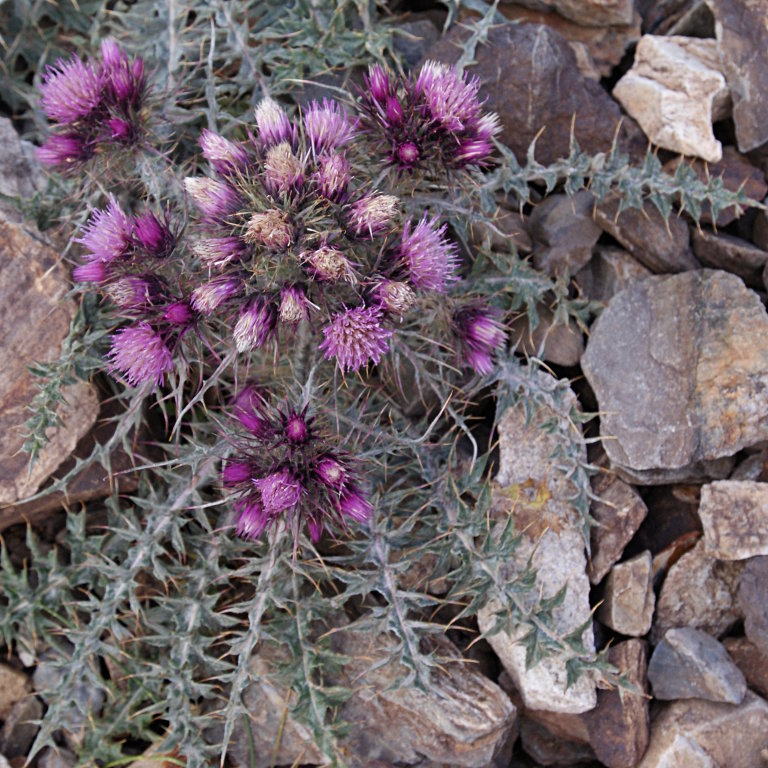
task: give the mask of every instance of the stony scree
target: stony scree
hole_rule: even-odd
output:
[[[558,460],[552,457],[558,444],[557,437],[542,430],[542,424],[549,419],[567,419],[570,408],[553,402],[539,406],[528,420],[522,407],[509,407],[498,421],[500,459],[494,486],[494,518],[505,520],[511,514],[523,539],[509,568],[523,569],[530,557],[537,577],[537,590],[543,598],[550,598],[568,585],[563,603],[553,610],[553,630],[561,636],[568,635],[590,619],[589,583],[586,573],[586,557],[580,517],[569,501],[575,488]],[[595,681],[587,672],[572,685],[567,687],[566,663],[571,652],[552,653],[527,670],[525,644],[521,641],[530,629],[526,624],[509,632],[501,631],[487,638],[510,676],[528,708],[575,713],[589,710],[596,705]],[[492,601],[478,612],[478,622],[481,632],[488,632],[496,623],[496,613],[501,606]],[[588,653],[594,650],[593,632],[589,627],[583,634],[582,641]],[[535,374],[546,389],[552,377],[538,370]],[[543,505],[527,496],[537,494],[546,499]],[[576,398],[570,391],[566,401],[575,407]]]
[[[744,626],[746,637],[764,654],[768,655],[768,557],[763,556],[753,558],[747,561],[741,576],[738,600],[744,615]]]
[[[743,560],[759,555],[768,555],[768,483],[749,481],[722,480],[702,486],[699,513],[703,525],[705,548],[708,554],[722,560]]]
[[[592,258],[588,264],[574,275],[575,281],[584,297],[588,299],[607,303],[615,294],[627,287],[633,282],[649,276],[653,273],[638,261],[627,251],[619,247],[598,245],[594,250]]]
[[[729,91],[719,63],[716,41],[676,36],[667,37],[644,35],[637,45],[633,67],[619,81],[613,89],[613,95],[639,124],[650,140],[658,146],[686,155],[693,155],[714,163],[722,159],[722,145],[714,137],[712,123],[728,116],[730,109]]]
[[[27,695],[30,687],[28,677],[23,673],[6,664],[0,664],[0,720],[5,720],[8,716],[13,706]]]
[[[763,289],[763,272],[768,262],[768,252],[757,247],[742,239],[726,233],[716,233],[706,230],[692,230],[692,242],[693,252],[702,265],[713,268],[727,271],[740,276],[747,286],[758,289]]]
[[[663,583],[657,600],[651,637],[651,642],[658,643],[670,628],[689,626],[700,629],[717,638],[722,636],[735,625],[742,615],[738,602],[739,585],[744,563],[739,561],[727,562],[717,560],[705,552],[703,539],[690,551],[681,556],[670,568]]]
[[[597,618],[608,627],[621,634],[633,637],[641,637],[651,630],[655,600],[652,581],[652,554],[647,550],[628,560],[613,566],[605,582],[604,599],[597,612]]]
[[[571,319],[566,323],[556,321],[554,312],[544,303],[536,305],[539,323],[533,331],[527,312],[514,320],[509,326],[510,343],[515,347],[517,351],[526,355],[537,357],[557,365],[570,366],[578,365],[584,350],[583,334],[577,323]]]
[[[614,466],[636,475],[651,472],[648,482],[663,482],[668,471],[676,472],[678,481],[697,476],[696,464],[729,456],[768,437],[768,317],[758,295],[746,288],[738,277],[721,271],[702,270],[671,276],[655,276],[634,284],[614,297],[594,325],[582,362],[583,370],[599,401],[604,448]]]
[[[744,676],[749,686],[764,697],[768,696],[768,654],[762,653],[760,649],[746,637],[730,637],[723,640],[723,645]]]
[[[648,679],[652,686],[654,698],[662,700],[672,700],[693,698],[736,704],[740,704],[746,693],[746,680],[721,643],[706,633],[691,627],[669,629],[653,652],[648,667]]]
[[[634,15],[634,2],[630,0],[514,0],[520,5],[537,10],[554,10],[565,18],[586,26],[596,26],[627,25],[632,23]]]

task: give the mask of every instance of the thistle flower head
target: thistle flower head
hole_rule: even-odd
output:
[[[83,231],[82,237],[74,240],[89,249],[88,258],[109,262],[122,258],[130,254],[133,248],[133,225],[129,218],[123,211],[113,196],[111,195],[106,209],[94,211]]]
[[[71,124],[87,117],[98,108],[102,101],[104,83],[101,68],[95,63],[81,61],[77,56],[66,61],[60,60],[53,66],[48,67],[43,75],[40,87],[41,97],[41,107],[49,119],[60,124]]]
[[[274,333],[277,320],[277,314],[275,308],[271,303],[260,297],[256,297],[249,302],[242,311],[233,330],[233,337],[238,351],[242,353],[261,347],[271,339]]]
[[[235,508],[238,513],[238,519],[236,527],[236,534],[247,539],[258,539],[270,523],[270,515],[265,508],[259,499],[250,496],[250,498],[238,500],[236,503]]]
[[[243,147],[208,129],[203,129],[199,141],[205,158],[217,172],[225,175],[230,173],[241,172],[248,168],[249,158],[247,153]]]
[[[374,237],[385,233],[392,229],[399,207],[399,201],[397,197],[390,195],[368,194],[352,203],[347,213],[347,226],[349,231],[357,237]]]
[[[366,88],[372,98],[380,105],[386,104],[387,99],[393,92],[393,84],[384,68],[378,64],[374,64],[369,66],[368,74],[363,76]]]
[[[229,216],[239,210],[244,204],[240,196],[235,189],[223,182],[214,179],[203,177],[188,177],[183,180],[186,192],[206,221],[210,223],[221,223]]]
[[[177,241],[166,216],[163,222],[148,209],[133,218],[133,230],[135,238],[142,247],[154,258],[166,258],[173,250]]]
[[[455,68],[436,61],[427,61],[422,67],[414,86],[415,93],[424,99],[432,118],[450,131],[462,131],[472,122],[479,118],[481,106],[477,96],[480,85],[479,79],[475,76],[468,81],[466,75],[460,75]]]
[[[307,139],[314,154],[318,155],[325,151],[331,151],[349,142],[354,135],[355,125],[351,123],[345,110],[336,102],[324,99],[321,105],[314,100],[304,115],[304,126]]]
[[[206,266],[220,268],[234,261],[240,260],[244,253],[244,245],[240,238],[233,236],[223,237],[207,238],[197,241],[193,245],[193,251]]]
[[[506,342],[506,331],[496,318],[494,311],[476,302],[456,311],[453,316],[453,325],[460,347],[460,362],[466,367],[472,368],[475,372],[481,375],[488,375],[493,369],[493,352],[502,348]]]
[[[349,163],[342,153],[322,154],[317,160],[317,171],[314,178],[320,195],[329,200],[336,202],[342,202],[346,199],[347,189],[350,182],[350,172]]]
[[[372,295],[375,300],[385,311],[395,315],[402,316],[406,314],[413,304],[416,298],[415,293],[407,283],[393,280],[384,280],[374,288]]]
[[[151,274],[139,275],[132,275],[124,275],[109,283],[106,289],[106,293],[116,306],[125,309],[138,309],[152,304],[162,296],[163,290],[162,284],[157,277]]]
[[[106,95],[111,102],[125,112],[140,108],[145,98],[147,90],[147,81],[144,62],[139,56],[132,60],[114,39],[105,39],[101,44],[103,78],[106,89]]]
[[[310,271],[318,280],[329,282],[335,282],[340,280],[353,281],[351,263],[340,249],[330,245],[322,245],[309,253],[302,254],[302,258],[306,261]]]
[[[108,357],[110,370],[122,373],[132,386],[139,386],[143,384],[162,385],[166,374],[173,370],[173,361],[171,353],[161,335],[145,322],[140,322],[135,325],[120,329],[113,335],[111,347]]]
[[[295,326],[309,317],[309,307],[305,292],[299,286],[285,286],[281,289],[280,298],[280,302],[278,313],[279,321],[287,325]]]
[[[286,196],[301,189],[304,178],[304,165],[294,153],[290,143],[282,142],[269,148],[266,153],[264,164],[264,177],[266,185],[271,194]]]
[[[243,239],[248,243],[254,245],[260,244],[269,248],[283,250],[293,244],[294,232],[286,214],[276,209],[272,209],[259,213],[254,213],[250,218]]]
[[[91,282],[101,284],[107,282],[110,277],[110,271],[106,262],[98,259],[94,259],[74,268],[72,273],[72,277],[75,282]]]
[[[235,399],[232,410],[235,417],[251,434],[263,439],[267,438],[274,434],[276,427],[268,416],[266,397],[262,389],[250,383],[240,390]]]
[[[228,461],[222,471],[222,480],[225,485],[236,485],[249,481],[252,473],[252,468],[249,462],[245,461]]]
[[[359,522],[363,522],[371,517],[373,510],[371,505],[359,490],[353,485],[343,490],[340,500],[339,506],[341,514]]]
[[[397,159],[400,165],[405,168],[412,168],[418,164],[420,157],[420,152],[418,146],[414,143],[410,141],[407,141],[398,146],[396,151],[397,155]]]
[[[261,500],[265,510],[271,515],[283,514],[290,511],[300,503],[304,489],[301,483],[287,467],[261,478],[254,479],[253,483],[261,494]]]
[[[343,463],[335,457],[331,455],[326,455],[321,457],[313,467],[314,473],[318,480],[324,485],[329,488],[338,490],[343,487],[348,476],[348,472]]]
[[[204,315],[210,315],[220,306],[228,300],[242,292],[243,288],[242,280],[234,277],[220,277],[212,280],[198,287],[192,292],[191,303],[192,308],[197,312]]]
[[[309,422],[306,418],[306,409],[300,412],[292,408],[285,413],[281,413],[282,429],[285,436],[289,443],[296,445],[302,444],[306,442],[310,439],[310,427]]]
[[[381,308],[376,306],[368,307],[360,306],[334,315],[329,325],[323,329],[324,341],[319,345],[326,359],[335,358],[342,371],[356,371],[370,362],[379,363],[382,355],[389,347],[388,339],[394,334],[391,330],[382,327],[383,315]]]
[[[255,118],[258,130],[258,143],[261,149],[265,150],[282,142],[295,143],[296,137],[295,129],[291,122],[277,102],[270,97],[266,97],[255,107]]]
[[[92,155],[92,148],[79,133],[68,133],[66,134],[54,134],[48,137],[43,145],[36,149],[36,156],[41,164],[64,170],[69,166],[74,166],[89,159]]]
[[[405,268],[413,286],[419,290],[444,292],[449,284],[457,280],[458,257],[455,246],[447,240],[445,236],[447,225],[440,226],[437,216],[430,221],[425,213],[423,217],[413,228],[408,221],[404,228],[401,242],[397,252],[397,257]]]
[[[190,305],[187,301],[174,302],[167,306],[163,315],[163,319],[172,326],[188,326],[194,321],[194,314]]]

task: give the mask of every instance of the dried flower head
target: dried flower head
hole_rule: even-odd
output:
[[[276,209],[272,209],[259,213],[254,213],[249,220],[243,238],[245,242],[253,245],[260,244],[267,247],[282,250],[290,246],[294,239],[294,232],[286,214]]]
[[[388,232],[394,227],[395,219],[399,209],[399,201],[397,197],[390,195],[368,194],[351,204],[347,217],[347,226],[349,231],[357,237],[368,237],[372,238]]]
[[[277,314],[273,304],[260,297],[257,297],[245,305],[234,327],[233,336],[237,350],[242,353],[264,346],[272,337],[275,330],[277,319]]]
[[[237,278],[224,277],[214,279],[198,287],[193,291],[191,301],[192,308],[197,312],[204,315],[209,315],[228,300],[242,293],[243,287],[242,280]]]
[[[265,154],[264,167],[264,176],[267,187],[273,195],[281,195],[285,197],[301,189],[304,179],[304,165],[299,158],[295,155],[291,146],[288,142],[283,142],[269,148]]]

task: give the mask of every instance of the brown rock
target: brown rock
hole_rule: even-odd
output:
[[[650,277],[617,294],[595,323],[582,362],[583,371],[597,397],[601,413],[601,434],[610,436],[603,446],[614,468],[626,469],[634,475],[648,470],[662,474],[651,481],[660,483],[668,469],[684,478],[688,467],[696,478],[698,462],[718,461],[768,438],[768,423],[763,416],[768,408],[768,317],[758,295],[747,289],[738,277],[719,271],[703,270],[672,276]],[[727,475],[733,463],[729,460],[723,469]]]
[[[489,222],[478,216],[471,223],[471,230],[473,241],[479,245],[501,253],[520,252],[526,254],[530,253],[533,246],[528,230],[527,217],[518,212],[502,209],[498,209],[493,221]]]
[[[747,638],[726,638],[722,643],[746,678],[747,684],[763,696],[768,696],[768,655],[762,653],[758,647]]]
[[[748,639],[764,654],[768,654],[768,556],[751,558],[745,565],[741,578],[739,593],[739,602],[745,618],[745,633]]]
[[[688,13],[695,7],[701,0],[638,0],[638,7],[643,17],[643,28],[646,33],[659,35],[666,34]],[[690,34],[685,32],[674,32],[674,34]]]
[[[636,490],[606,469],[604,469],[592,478],[592,490],[595,496],[591,504],[590,511],[596,523],[590,528],[591,556],[588,572],[591,583],[598,584],[620,558],[624,548],[637,531],[649,510]]]
[[[768,553],[768,483],[748,481],[722,480],[703,486],[701,490],[701,500],[699,511],[704,530],[705,549],[707,553],[721,560],[741,560]]]
[[[582,25],[591,26],[627,25],[632,23],[634,16],[634,5],[633,0],[515,0],[519,4],[537,10],[555,11],[565,18]]]
[[[598,246],[594,250],[592,260],[573,277],[585,297],[591,300],[607,302],[617,293],[627,287],[633,282],[653,274],[623,249],[611,246]]]
[[[763,250],[768,250],[768,210],[757,210],[753,225],[752,240],[756,246]],[[768,205],[768,198],[762,201],[764,205]]]
[[[604,601],[597,611],[597,618],[607,626],[624,635],[639,637],[648,633],[651,627],[655,602],[655,596],[652,583],[652,556],[648,550],[631,559],[613,566],[606,580],[604,596]]]
[[[764,0],[707,0],[715,19],[715,29],[720,57],[733,102],[733,120],[735,125],[737,145],[740,151],[747,152],[768,142],[768,105],[762,95],[768,90],[768,60],[765,55],[768,45],[768,20]]]
[[[597,708],[581,716],[587,726],[590,743],[599,761],[609,768],[634,768],[644,753],[649,742],[649,716],[648,699],[644,694],[646,687],[646,646],[642,640],[632,639],[614,645],[609,651],[608,661],[618,669],[620,674],[625,674],[630,684],[635,687],[636,692],[612,690],[599,690]]]
[[[651,642],[658,643],[670,628],[689,626],[697,628],[717,638],[726,633],[742,616],[737,597],[743,563],[719,561],[706,554],[702,540],[692,550],[683,555],[671,567],[663,584],[657,601],[651,637]]]
[[[553,276],[566,272],[572,274],[585,265],[592,258],[592,250],[601,234],[601,229],[593,220],[594,197],[587,191],[582,190],[571,197],[564,194],[553,195],[545,199],[534,208],[529,218],[529,231],[534,241],[533,262],[536,268]]]
[[[571,320],[566,324],[555,322],[555,315],[544,303],[536,306],[539,322],[535,329],[531,330],[527,313],[520,316],[509,326],[510,342],[518,351],[530,356],[534,356],[558,365],[567,366],[574,366],[578,364],[584,349],[583,334],[575,321]]]
[[[768,703],[749,691],[740,705],[709,702],[696,699],[675,701],[663,708],[652,724],[650,744],[646,753],[636,768],[689,768],[758,768],[764,764],[763,753],[768,746]]]
[[[626,25],[588,26],[570,21],[557,13],[531,9],[520,5],[505,2],[499,6],[499,11],[510,21],[542,24],[552,28],[568,40],[572,47],[576,44],[586,48],[598,71],[598,76],[607,77],[611,75],[614,67],[620,63],[628,46],[640,38],[641,16],[636,12],[631,23]]]
[[[538,721],[523,715],[520,719],[520,737],[523,749],[535,760],[538,765],[549,766],[564,766],[579,765],[594,758],[594,753],[588,744],[566,740],[551,732],[548,728]]]
[[[609,150],[621,118],[619,107],[598,83],[580,75],[575,54],[564,37],[542,24],[510,24],[490,28],[486,43],[477,46],[474,58],[476,63],[467,68],[467,73],[480,79],[482,92],[489,97],[485,107],[500,114],[502,128],[499,139],[510,147],[520,162],[524,162],[530,144],[541,130],[546,129],[536,143],[536,159],[547,165],[558,158],[569,156],[571,127],[582,150],[592,153]],[[470,30],[455,26],[427,52],[427,57],[449,63],[455,62],[462,52]],[[620,135],[625,147],[633,134],[626,125]]]
[[[739,238],[726,234],[716,234],[707,230],[693,230],[692,237],[693,252],[699,261],[705,266],[724,270],[737,275],[743,279],[745,284],[753,288],[763,289],[763,270],[768,262],[768,253]]]
[[[642,497],[649,511],[633,540],[633,545],[640,549],[649,549],[654,556],[670,548],[685,546],[685,551],[691,549],[701,537],[702,527],[698,514],[699,498],[699,486],[680,485],[682,486],[659,486],[648,488]]]
[[[15,703],[12,707],[0,731],[0,753],[8,758],[25,757],[39,729],[35,721],[39,721],[43,713],[42,705],[36,697],[30,695]]]
[[[0,304],[0,334],[4,364],[0,370],[0,434],[5,435],[0,450],[0,504],[9,504],[35,492],[43,481],[68,457],[80,437],[91,428],[97,415],[98,403],[94,390],[86,383],[79,383],[67,389],[67,404],[61,411],[64,427],[52,429],[51,442],[40,453],[30,472],[27,454],[20,453],[24,440],[24,425],[30,414],[27,408],[37,391],[27,366],[37,361],[47,361],[57,357],[74,311],[74,303],[63,301],[68,287],[54,250],[43,243],[41,236],[28,227],[0,219],[0,292],[4,299]]]
[[[712,123],[728,116],[730,112],[730,101],[725,78],[721,70],[715,41],[677,36],[644,35],[637,46],[633,66],[619,81],[613,89],[613,95],[630,115],[636,119],[647,136],[656,145],[678,153],[700,157],[710,162],[718,162],[722,157],[722,146],[714,137]]]
[[[675,158],[667,162],[663,167],[668,174],[674,175],[681,163],[686,163],[701,181],[706,183],[709,178],[720,179],[724,188],[733,192],[742,189],[749,198],[755,200],[762,200],[768,192],[764,174],[732,146],[724,146],[722,160],[716,163],[707,163],[697,158]],[[717,217],[716,226],[723,227],[737,219],[739,215],[733,206],[720,211]],[[702,208],[701,222],[712,224],[711,208],[706,202]]]
[[[0,721],[7,719],[12,707],[26,696],[29,690],[29,684],[27,676],[23,673],[5,664],[0,664]]]
[[[595,211],[595,222],[606,232],[616,239],[634,258],[651,271],[656,273],[677,272],[696,269],[699,265],[689,248],[690,237],[687,225],[682,219],[672,216],[667,222],[653,204],[647,203],[643,209],[628,209],[619,213],[620,202],[617,195],[613,194],[604,199]]]

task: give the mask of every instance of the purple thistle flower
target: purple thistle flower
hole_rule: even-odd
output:
[[[43,145],[36,149],[36,156],[41,164],[54,167],[73,165],[89,159],[92,155],[92,149],[78,133],[69,133],[62,135],[54,134],[48,137]]]
[[[121,372],[133,387],[149,383],[155,386],[163,384],[165,373],[170,373],[174,368],[172,356],[161,335],[145,322],[119,329],[113,336],[110,352],[108,353],[110,370]]]
[[[277,314],[273,305],[262,298],[258,297],[249,303],[241,313],[233,331],[233,337],[238,351],[242,353],[261,347],[269,341],[275,330],[277,319]]]
[[[293,444],[301,444],[306,442],[310,437],[309,423],[305,418],[305,410],[300,413],[293,409],[291,409],[286,413],[281,414],[283,432],[288,441]]]
[[[190,325],[194,319],[194,315],[189,303],[186,301],[179,301],[168,305],[163,315],[163,319],[172,325],[183,326]]]
[[[204,177],[188,177],[183,180],[186,192],[207,222],[216,224],[221,222],[245,205],[237,191],[227,184],[217,180]]]
[[[475,131],[475,135],[480,139],[485,139],[489,141],[500,132],[501,128],[499,116],[495,113],[485,113],[478,119],[474,125]]]
[[[313,101],[304,115],[304,128],[314,155],[318,155],[325,151],[333,150],[347,143],[354,136],[355,125],[349,121],[346,111],[337,102],[324,99],[321,107],[317,101]]]
[[[467,138],[461,140],[453,160],[459,165],[467,166],[470,165],[482,165],[484,162],[493,151],[493,144],[488,140],[480,138]]]
[[[326,455],[321,458],[315,465],[313,469],[316,477],[323,485],[330,489],[337,490],[341,489],[344,485],[348,475],[347,470],[341,462],[332,456]]]
[[[110,195],[110,199],[107,208],[103,210],[96,209],[84,229],[82,237],[74,240],[84,246],[90,251],[89,258],[109,262],[125,257],[132,252],[133,245],[132,234],[133,228],[129,218],[120,207],[114,197]]]
[[[356,237],[374,237],[386,233],[392,226],[399,207],[399,201],[397,197],[390,195],[368,194],[352,203],[347,213],[347,227]]]
[[[299,480],[295,478],[290,470],[286,468],[270,474],[265,477],[253,480],[253,483],[261,493],[261,499],[265,509],[270,515],[276,515],[291,510],[299,504],[304,490]]]
[[[134,123],[122,118],[109,118],[105,123],[108,129],[110,139],[117,142],[128,143],[132,143],[136,136],[136,127]]]
[[[161,222],[151,211],[147,210],[133,218],[133,229],[136,240],[154,258],[165,258],[174,250],[176,239],[168,223],[167,219]]]
[[[402,106],[397,97],[393,96],[387,100],[385,115],[385,122],[390,126],[397,126],[401,125],[404,119],[404,111]]]
[[[454,132],[464,130],[479,118],[481,108],[477,95],[480,85],[480,80],[476,76],[467,82],[466,75],[459,75],[456,68],[434,61],[427,61],[422,67],[414,87],[414,93],[423,98],[432,118],[448,130]]]
[[[250,218],[243,239],[248,243],[254,245],[261,245],[280,250],[287,249],[294,241],[294,231],[286,214],[276,209],[272,209],[259,213],[254,213]]]
[[[334,315],[330,324],[323,329],[324,341],[319,345],[326,359],[335,357],[341,370],[358,370],[369,362],[379,363],[382,354],[386,352],[389,346],[388,340],[394,332],[381,326],[383,315],[380,307],[368,307],[360,306]]]
[[[251,477],[251,466],[249,462],[241,461],[228,461],[222,471],[222,481],[224,485],[232,486],[247,482]]]
[[[285,141],[267,149],[264,164],[264,180],[267,188],[271,194],[286,196],[300,190],[303,184],[304,176],[304,166],[300,159],[295,156],[290,144]]]
[[[402,167],[406,169],[415,167],[420,159],[420,152],[418,147],[413,142],[407,141],[402,144],[398,147],[396,152],[398,164]]]
[[[327,245],[322,245],[312,252],[300,254],[300,258],[308,264],[310,272],[319,280],[329,282],[344,280],[350,283],[354,281],[351,264],[341,250],[333,246]]]
[[[103,96],[103,78],[100,68],[92,62],[83,62],[76,56],[67,61],[59,59],[56,64],[46,69],[40,87],[42,108],[50,120],[63,124],[70,124],[87,117],[101,105]]]
[[[242,292],[243,284],[241,278],[223,277],[214,279],[198,287],[192,292],[191,301],[192,308],[197,312],[204,315],[210,315],[226,301]]]
[[[139,57],[130,59],[124,50],[112,39],[104,39],[101,46],[103,74],[108,96],[112,103],[125,111],[140,108],[146,95],[147,83],[144,61]]]
[[[313,543],[317,543],[320,539],[322,535],[324,527],[323,522],[319,514],[311,512],[306,516],[306,523],[310,536],[310,538]]]
[[[269,97],[265,97],[255,108],[255,118],[258,129],[258,142],[260,147],[263,151],[284,141],[295,145],[296,135],[295,128],[287,116],[276,101]]]
[[[303,320],[309,318],[309,303],[303,290],[296,286],[284,286],[281,290],[278,313],[279,321],[287,325],[296,326]]]
[[[259,538],[270,523],[270,517],[263,505],[257,498],[253,497],[239,500],[234,506],[239,515],[236,527],[236,534],[247,539],[255,539]]]
[[[373,512],[373,508],[356,486],[352,485],[343,491],[339,503],[339,510],[343,516],[351,518],[359,522],[363,522],[369,519]]]
[[[397,250],[397,256],[407,270],[411,283],[419,290],[429,290],[442,293],[450,283],[457,280],[458,257],[455,246],[445,238],[447,225],[438,226],[438,216],[429,221],[426,213],[413,229],[408,221],[404,227],[401,243]]]
[[[231,262],[240,260],[245,252],[245,248],[241,239],[237,237],[219,237],[203,239],[194,243],[192,249],[205,265],[211,267],[222,267]]]
[[[377,64],[369,66],[369,73],[363,77],[367,92],[374,101],[381,105],[386,104],[387,99],[394,92],[393,84],[384,68]]]
[[[345,156],[339,153],[334,153],[329,155],[321,155],[317,161],[318,169],[314,178],[320,195],[334,202],[343,202],[346,197],[348,185],[350,181],[350,171],[349,164]]]
[[[266,413],[266,400],[261,390],[253,385],[249,385],[240,390],[235,399],[233,407],[233,415],[249,432],[262,439],[270,437],[275,431],[275,426]]]
[[[494,316],[495,312],[480,304],[473,304],[460,309],[453,314],[454,331],[457,335],[463,357],[461,361],[463,365],[471,368],[480,375],[488,375],[493,369],[493,351],[502,348],[506,341],[506,331]]]
[[[107,288],[106,293],[116,306],[125,309],[139,309],[152,304],[162,293],[162,285],[155,275],[148,274],[144,275],[125,275],[110,283]]]
[[[384,280],[374,288],[372,294],[377,303],[387,312],[400,316],[404,316],[413,304],[416,298],[414,292],[408,284],[404,282],[389,280]]]
[[[92,282],[100,284],[104,283],[109,279],[110,275],[107,263],[99,259],[95,259],[73,268],[72,277],[75,282]]]
[[[208,129],[203,129],[199,141],[205,158],[217,172],[225,175],[244,171],[249,163],[249,156],[243,147]]]

